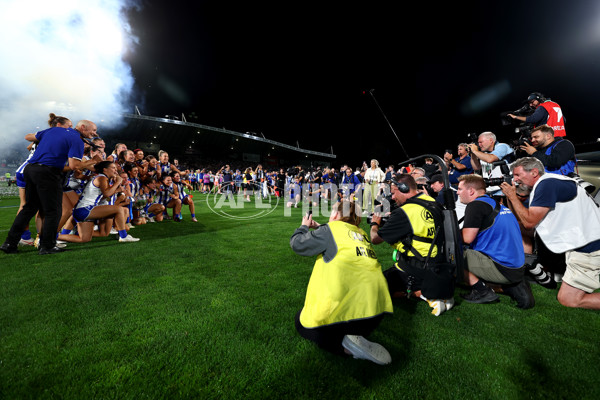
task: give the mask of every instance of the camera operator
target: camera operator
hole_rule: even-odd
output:
[[[501,285],[502,291],[514,299],[517,303],[517,307],[525,309],[531,308],[536,304],[529,284],[525,279],[525,257],[520,228],[517,220],[510,210],[497,202],[486,194],[486,186],[483,178],[477,175],[464,175],[459,178],[458,194],[462,203],[466,204],[462,234],[463,242],[470,247],[464,251],[466,264],[465,279],[471,287],[471,292],[462,296],[467,302],[482,304],[498,301],[498,296],[489,283]]]
[[[471,155],[471,164],[474,171],[479,171],[480,175],[485,179],[504,177],[503,168],[508,169],[508,165],[514,156],[514,150],[507,144],[497,142],[496,136],[491,132],[483,132],[478,137],[478,146],[473,143],[469,144],[469,151]],[[498,186],[492,186],[487,188],[487,193],[493,196],[502,196],[502,192]]]
[[[568,140],[561,138],[555,138],[555,133],[552,127],[548,125],[542,125],[533,129],[531,133],[531,144],[525,143],[519,147],[529,155],[539,159],[543,164],[546,172],[564,175],[568,175],[575,172],[575,149],[573,144]]]
[[[553,128],[555,137],[564,137],[566,134],[564,123],[564,117],[561,108],[557,103],[545,98],[544,95],[538,92],[535,92],[528,95],[527,102],[531,108],[535,110],[533,113],[527,116],[520,116],[510,113],[507,115],[511,118],[536,126],[544,124],[548,125]]]
[[[535,229],[536,234],[550,251],[555,254],[565,254],[566,268],[558,294],[558,300],[563,306],[591,309],[600,309],[600,293],[592,293],[600,287],[599,278],[600,272],[600,209],[586,191],[573,179],[557,174],[545,173],[544,166],[536,157],[525,157],[518,160],[512,165],[514,185],[502,182],[501,186],[514,213],[524,229]],[[517,197],[515,184],[531,188],[528,209]]]
[[[454,282],[453,271],[449,264],[441,264],[443,241],[443,236],[440,232],[443,218],[440,206],[429,196],[419,192],[414,178],[407,174],[401,174],[391,181],[392,200],[399,206],[392,213],[382,227],[382,216],[377,213],[372,216],[370,235],[372,244],[376,245],[385,242],[395,247],[394,258],[395,265],[384,272],[391,294],[404,291],[410,296],[414,290],[415,295],[428,302],[432,309],[432,314],[438,316],[454,306]]]

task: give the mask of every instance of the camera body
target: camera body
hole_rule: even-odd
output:
[[[392,194],[387,195],[383,196],[384,200],[380,201],[376,199],[374,201],[375,209],[375,213],[383,215],[379,224],[381,228],[390,218],[392,211],[399,207],[392,198]],[[368,215],[367,220],[368,224],[371,224],[372,220],[372,215]],[[389,212],[385,209],[388,204],[389,206]]]
[[[487,187],[494,186],[498,186],[505,182],[509,184],[512,184],[512,176],[510,175],[503,175],[502,177],[492,178],[484,178],[484,182],[486,186]]]

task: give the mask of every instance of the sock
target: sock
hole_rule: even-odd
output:
[[[191,215],[192,218],[195,218],[195,214],[193,212]]]
[[[61,234],[66,234],[64,235],[70,234],[71,230],[64,228],[66,229],[62,229]]]
[[[156,215],[154,213],[150,213],[149,212],[148,217],[153,217]]]
[[[488,288],[487,287],[483,281],[481,280],[480,279],[477,283],[472,286],[472,289],[480,292],[484,291]]]
[[[30,240],[31,238],[31,232],[28,228],[27,230],[25,230],[21,236],[22,239],[26,240]]]
[[[119,230],[118,233],[120,237],[120,238],[124,238],[128,235],[126,230]]]

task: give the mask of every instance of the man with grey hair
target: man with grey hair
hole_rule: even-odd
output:
[[[501,183],[502,190],[511,204],[511,208],[524,229],[533,229],[548,249],[557,254],[565,253],[566,269],[558,295],[558,300],[563,306],[590,309],[600,309],[600,293],[594,293],[600,286],[600,209],[586,191],[573,179],[559,174],[545,173],[544,166],[541,161],[533,157],[527,157],[517,160],[512,166],[514,184]],[[515,184],[531,189],[528,209],[517,197]]]
[[[484,179],[495,178],[500,178],[509,170],[508,165],[514,158],[514,150],[507,144],[498,142],[494,133],[488,131],[481,133],[478,137],[478,145],[474,143],[469,144],[469,151],[471,155],[471,163],[473,170],[479,173]],[[495,185],[487,188],[486,193],[492,196],[503,196],[499,186]]]

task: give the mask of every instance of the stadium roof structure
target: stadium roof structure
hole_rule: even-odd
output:
[[[310,150],[268,139],[258,134],[250,132],[243,133],[221,128],[212,127],[196,123],[187,122],[184,115],[179,119],[173,116],[168,116],[164,118],[148,116],[137,114],[124,114],[124,125],[113,131],[99,133],[107,145],[107,154],[118,142],[126,143],[130,149],[140,148],[148,154],[157,154],[159,150],[165,150],[170,154],[170,158],[201,158],[241,159],[260,162],[267,160],[273,165],[278,164],[284,165],[329,164],[337,158],[335,154]]]

